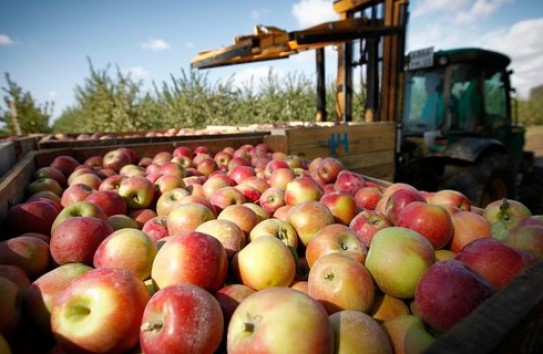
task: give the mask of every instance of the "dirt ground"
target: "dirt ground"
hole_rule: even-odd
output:
[[[543,198],[543,126],[536,126],[527,129],[526,138],[525,150],[534,152],[535,158],[535,166],[531,173],[525,175],[524,180],[518,191],[520,200],[526,204],[535,214],[543,214],[543,206],[541,201]]]
[[[536,158],[536,165],[543,167],[543,126],[537,126],[533,127],[530,127],[527,129],[526,138],[525,150],[533,151]]]

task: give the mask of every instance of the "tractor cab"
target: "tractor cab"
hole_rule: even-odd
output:
[[[461,49],[435,52],[431,49],[411,53],[407,60],[404,94],[402,128],[404,137],[417,136],[445,137],[450,136],[472,136],[492,138],[504,141],[511,124],[510,94],[510,87],[508,67],[510,59],[503,54],[481,49],[467,48]],[[430,149],[444,149],[443,145],[435,145],[427,139]]]

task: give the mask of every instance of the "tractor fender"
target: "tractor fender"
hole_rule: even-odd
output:
[[[433,157],[447,158],[464,161],[472,163],[476,161],[484,152],[490,150],[502,153],[508,153],[507,149],[500,140],[486,138],[474,137],[459,137],[455,142],[451,144],[443,151],[433,154]]]

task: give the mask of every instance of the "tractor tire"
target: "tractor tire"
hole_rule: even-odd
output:
[[[441,179],[439,185],[439,189],[451,189],[459,191],[465,194],[471,201],[473,205],[483,208],[492,201],[504,198],[514,198],[515,194],[515,181],[516,175],[514,166],[511,162],[507,154],[497,153],[489,153],[479,157],[475,163],[471,164],[446,165]]]

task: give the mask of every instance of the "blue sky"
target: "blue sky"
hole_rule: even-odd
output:
[[[251,33],[256,24],[273,25],[290,31],[337,18],[330,0],[274,0],[234,1],[214,0],[202,1],[156,0],[0,0],[0,87],[6,87],[4,73],[9,73],[11,78],[39,102],[55,101],[54,116],[58,116],[66,106],[74,105],[74,89],[89,76],[88,57],[96,69],[104,69],[111,63],[110,74],[115,75],[115,65],[136,79],[142,79],[146,87],[170,81],[170,76],[179,77],[182,69],[189,70],[191,60],[198,52],[232,44],[234,36]],[[527,96],[530,88],[543,82],[543,0],[412,0],[410,4],[410,19],[408,27],[408,50],[432,46],[439,50],[462,46],[479,46],[504,52],[513,58],[514,84],[523,96]],[[314,74],[314,53],[307,52],[288,59],[227,67],[208,70],[210,80],[225,80],[234,75],[236,82],[245,82],[253,76],[255,82],[271,68],[279,76],[295,73]],[[329,72],[335,72],[335,53],[331,49],[326,56]]]

